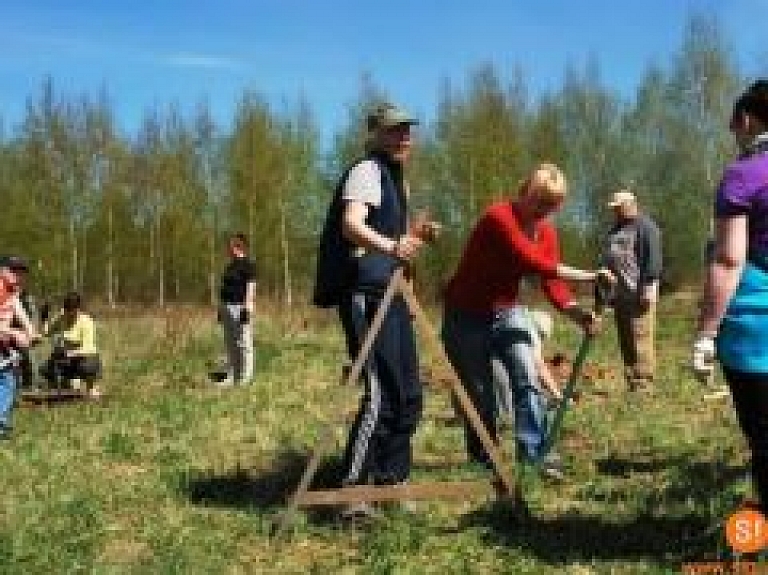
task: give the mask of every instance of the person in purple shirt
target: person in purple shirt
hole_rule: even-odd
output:
[[[753,83],[734,105],[730,126],[741,151],[740,157],[726,167],[716,195],[715,208],[715,238],[704,290],[696,340],[693,346],[693,368],[701,380],[708,380],[714,370],[715,357],[719,362],[731,391],[739,423],[746,437],[752,456],[752,473],[763,514],[768,513],[768,344],[766,338],[768,331],[768,80],[762,79]]]

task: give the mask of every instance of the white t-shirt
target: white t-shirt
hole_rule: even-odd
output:
[[[355,201],[360,202],[377,207],[380,205],[382,192],[381,183],[381,169],[375,161],[371,160],[364,160],[353,167],[349,173],[342,192],[342,199],[350,201]]]

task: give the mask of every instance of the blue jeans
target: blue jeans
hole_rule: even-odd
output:
[[[545,414],[535,366],[531,331],[533,327],[525,310],[521,306],[497,311],[487,317],[477,316],[446,307],[442,331],[442,336],[446,352],[457,373],[461,379],[481,418],[491,434],[495,439],[497,406],[494,391],[492,361],[496,359],[507,376],[514,401],[515,423],[515,433],[518,457],[525,460],[535,460],[539,457],[545,434]],[[487,459],[481,444],[469,425],[465,424],[468,451],[471,459],[478,460]]]
[[[0,427],[10,426],[10,416],[14,401],[16,384],[16,375],[12,368],[0,369]]]

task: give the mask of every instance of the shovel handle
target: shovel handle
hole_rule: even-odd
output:
[[[579,347],[575,360],[572,365],[571,373],[563,391],[563,396],[557,408],[554,418],[549,426],[543,442],[540,454],[537,460],[539,462],[549,453],[556,442],[563,423],[564,417],[573,394],[576,382],[579,378],[587,356],[591,348],[591,344],[594,336],[586,333]]]

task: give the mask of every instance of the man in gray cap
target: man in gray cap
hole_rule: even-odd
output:
[[[379,105],[367,116],[368,148],[366,156],[352,165],[340,179],[329,210],[319,248],[314,302],[318,307],[337,307],[351,358],[358,354],[365,334],[381,301],[388,283],[399,266],[412,260],[425,243],[429,231],[409,225],[407,213],[409,189],[403,172],[411,153],[411,127],[418,122],[400,108],[389,103]],[[389,307],[362,373],[365,389],[358,414],[350,432],[344,456],[342,484],[400,484],[408,479],[411,469],[411,441],[422,413],[422,386],[419,376],[417,352],[409,309],[403,297],[397,295]],[[347,516],[370,515],[374,510],[368,505],[355,505],[344,510]]]
[[[654,221],[640,210],[634,193],[627,188],[621,188],[613,194],[608,206],[613,210],[614,224],[607,236],[601,257],[601,263],[613,272],[617,280],[611,294],[598,290],[598,307],[612,305],[628,387],[632,391],[647,389],[653,380],[655,369],[655,344],[654,340],[656,305],[658,300],[659,282],[662,270],[662,254],[661,233]]]

